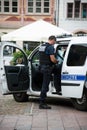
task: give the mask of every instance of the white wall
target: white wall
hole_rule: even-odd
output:
[[[73,0],[60,0],[59,11],[59,27],[60,27],[70,32],[74,32],[82,30],[87,31],[87,18],[86,20],[82,19],[67,19],[67,2],[73,2]]]

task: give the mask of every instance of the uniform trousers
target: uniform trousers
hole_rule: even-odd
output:
[[[40,97],[40,103],[43,103],[41,104],[45,103],[45,100],[47,96],[47,93],[49,89],[49,84],[51,80],[52,74],[53,72],[54,76],[54,85],[56,89],[56,91],[60,91],[61,78],[60,69],[60,68],[54,65],[52,66],[46,65],[42,65],[40,71],[41,69],[41,71],[43,74],[43,79],[41,92]]]

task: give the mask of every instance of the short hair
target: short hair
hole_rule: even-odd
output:
[[[56,37],[53,35],[48,38],[50,40],[55,40],[56,42]]]

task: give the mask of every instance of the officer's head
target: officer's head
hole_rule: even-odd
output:
[[[53,45],[53,43],[54,45],[56,41],[56,37],[53,35],[48,38],[49,43]]]

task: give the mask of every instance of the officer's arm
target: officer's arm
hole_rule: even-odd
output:
[[[54,63],[58,63],[58,62],[54,55],[50,55],[50,60]]]

